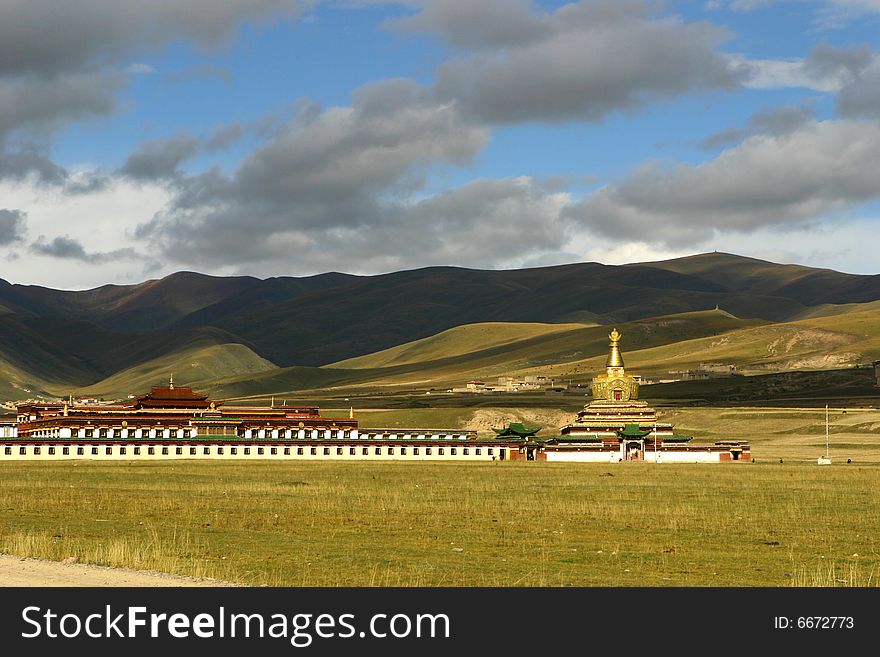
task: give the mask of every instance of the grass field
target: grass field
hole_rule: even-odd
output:
[[[765,461],[754,464],[704,465],[495,463],[479,464],[301,463],[274,464],[204,463],[146,464],[24,463],[0,464],[0,552],[60,560],[75,555],[80,561],[214,577],[252,585],[487,586],[730,586],[739,585],[872,586],[877,584],[880,465],[838,464],[828,467]]]

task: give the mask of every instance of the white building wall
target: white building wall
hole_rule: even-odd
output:
[[[709,463],[720,462],[720,452],[708,450],[682,451],[661,451],[657,454],[652,450],[645,450],[643,460],[647,462],[653,462],[664,463]],[[618,450],[604,450],[600,451],[545,451],[547,461],[568,462],[617,462],[623,458]]]
[[[170,442],[162,445],[138,445],[100,444],[83,442],[66,444],[14,445],[0,443],[0,461],[43,460],[170,460],[174,459],[267,460],[278,460],[411,461],[488,461],[501,459],[502,451],[507,459],[506,448],[434,444],[414,446],[388,445],[354,445],[320,444],[315,446],[284,442],[275,444],[268,442],[264,445],[227,445],[211,444],[187,445]]]
[[[602,462],[617,461],[620,457],[619,450],[603,450],[601,451],[549,451],[545,452],[548,461],[573,462]]]
[[[667,452],[661,451],[660,456],[660,462],[673,463],[689,463],[712,462],[720,462],[720,452],[715,452],[708,450],[700,450],[698,451],[669,451]]]

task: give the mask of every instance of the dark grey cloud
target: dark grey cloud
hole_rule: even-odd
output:
[[[805,70],[815,77],[842,77],[851,78],[857,76],[873,62],[873,56],[869,46],[865,44],[850,48],[837,48],[827,43],[820,43],[809,54],[804,63]]]
[[[162,226],[158,236],[154,225],[149,237],[160,238],[164,255],[174,261],[212,267],[229,265],[279,272],[311,272],[343,269],[347,271],[386,271],[423,266],[451,264],[479,267],[507,262],[518,263],[522,258],[562,249],[571,234],[573,223],[562,216],[562,209],[568,201],[567,195],[548,194],[543,186],[528,178],[497,180],[480,180],[416,201],[407,201],[397,198],[375,199],[362,209],[359,222],[346,225],[295,224],[277,225],[267,228],[267,221],[246,220],[241,209],[228,206],[212,215],[207,223],[195,226],[180,222]]]
[[[812,50],[800,66],[805,80],[815,83],[817,88],[836,93],[837,109],[840,116],[848,118],[861,117],[880,118],[880,55],[872,51],[866,43],[847,48],[838,48],[826,43],[821,43]]]
[[[31,245],[31,250],[37,254],[60,258],[83,260],[84,261],[88,259],[84,246],[77,240],[68,236],[59,236],[47,242],[43,237]]]
[[[387,218],[381,225],[363,227],[354,235],[346,235],[355,242],[347,250],[352,257],[376,257],[365,254],[377,254],[384,262],[376,264],[392,265],[396,268],[455,263],[461,265],[478,267],[518,259],[532,255],[561,249],[570,237],[570,224],[563,219],[561,211],[570,199],[566,194],[548,194],[543,185],[530,178],[493,180],[479,179],[412,203],[387,205],[382,209]]]
[[[178,168],[182,163],[196,155],[199,147],[199,140],[189,135],[183,134],[171,138],[144,142],[128,157],[120,169],[120,173],[136,180],[143,181],[151,181],[175,178],[178,174]]]
[[[838,94],[838,110],[841,115],[851,117],[870,117],[880,119],[880,59],[877,59],[870,67],[863,71],[851,82],[845,85]]]
[[[67,259],[80,261],[84,263],[95,264],[124,259],[133,259],[139,257],[133,248],[126,248],[105,252],[87,252],[85,248],[80,241],[67,235],[57,237],[47,241],[45,237],[41,236],[30,245],[30,250],[36,254],[61,259]]]
[[[209,46],[221,44],[244,20],[271,18],[275,14],[293,15],[298,10],[298,3],[293,0],[154,0],[147,2],[120,2],[116,0],[78,0],[74,2],[58,2],[54,0],[5,0],[0,6],[0,75],[28,72],[48,76],[64,72],[79,71],[88,66],[103,63],[109,57],[118,57],[135,49],[160,47],[178,40],[192,40]]]
[[[18,147],[10,148],[0,148],[0,179],[18,181],[33,179],[39,184],[50,185],[62,185],[69,179],[67,170],[54,162],[43,152],[33,144],[25,144]]]
[[[396,22],[396,28],[434,32],[456,45],[470,48],[475,52],[446,61],[438,70],[435,92],[439,99],[457,103],[465,116],[491,125],[530,121],[599,120],[613,111],[634,110],[649,101],[674,97],[696,90],[735,88],[748,73],[716,48],[730,36],[726,31],[707,23],[686,23],[674,17],[657,17],[650,12],[643,1],[631,0],[601,0],[568,4],[550,14],[537,13],[524,2],[513,2],[509,16],[503,13],[504,2],[474,3],[455,1],[425,3],[422,13]]]
[[[531,0],[448,0],[436,1],[422,3],[420,12],[415,15],[389,21],[388,26],[396,30],[437,35],[454,46],[466,48],[484,48],[517,46],[533,41],[545,35],[551,29],[535,14]]]
[[[567,216],[597,234],[617,240],[631,240],[646,236],[668,246],[682,246],[698,244],[720,232],[747,232],[769,226],[793,225],[845,214],[866,203],[880,198],[880,125],[871,121],[811,122],[786,134],[752,136],[739,146],[725,151],[714,160],[698,166],[675,166],[645,165],[621,181],[607,185],[565,211]]]
[[[6,135],[22,129],[35,133],[48,133],[68,121],[109,114],[113,110],[115,93],[122,87],[123,78],[115,73],[87,72],[48,77],[30,74],[0,77],[0,140]]]
[[[550,14],[538,14],[529,3],[422,2],[422,12],[394,24],[397,29],[433,31],[474,52],[442,65],[435,86],[424,87],[409,79],[385,80],[356,90],[351,107],[302,106],[298,115],[243,160],[233,176],[216,169],[194,176],[177,176],[173,201],[149,222],[139,226],[135,234],[172,261],[211,266],[287,261],[296,252],[296,267],[341,268],[332,259],[353,263],[350,269],[372,270],[444,261],[469,264],[506,257],[519,249],[533,253],[562,250],[574,220],[562,213],[571,198],[538,179],[481,181],[439,194],[425,194],[427,175],[438,166],[465,164],[485,147],[491,125],[528,120],[598,120],[611,111],[633,108],[654,97],[669,97],[695,89],[735,86],[738,75],[715,49],[727,35],[713,26],[654,16],[641,1],[601,1],[568,5]],[[470,33],[453,35],[463,23],[472,23]]]
[[[814,118],[814,114],[808,109],[800,107],[783,106],[757,113],[750,118],[746,126],[737,128],[731,128],[714,133],[702,141],[699,145],[705,150],[714,150],[732,144],[738,143],[749,137],[760,134],[766,134],[778,136],[787,134],[796,130],[803,126]]]
[[[488,139],[487,129],[464,122],[453,104],[439,104],[427,90],[411,80],[397,79],[367,85],[355,91],[353,106],[331,108],[317,114],[309,107],[267,144],[243,160],[235,180],[236,196],[260,204],[267,200],[309,208],[301,220],[319,223],[350,223],[356,220],[356,205],[379,191],[401,193],[420,187],[423,171],[435,163],[465,164],[484,147]]]
[[[237,141],[242,138],[249,128],[240,124],[231,124],[220,128],[214,131],[204,142],[204,148],[209,152],[213,152],[225,150]]]
[[[453,103],[439,103],[428,90],[409,80],[389,80],[356,90],[353,106],[321,110],[310,106],[263,146],[246,157],[235,174],[229,177],[217,169],[179,180],[172,203],[147,224],[140,226],[136,236],[150,241],[172,260],[212,265],[289,260],[290,253],[296,252],[298,267],[308,259],[340,257],[364,259],[369,251],[352,247],[368,243],[382,259],[398,252],[414,264],[427,256],[421,247],[405,247],[407,241],[430,250],[433,259],[459,254],[455,261],[461,262],[466,253],[484,248],[491,232],[528,234],[533,244],[556,243],[558,231],[550,230],[554,238],[543,236],[539,227],[523,232],[524,223],[536,222],[534,212],[515,213],[515,208],[535,208],[542,202],[558,202],[539,183],[494,185],[488,181],[450,193],[423,199],[426,174],[440,166],[465,164],[486,145],[488,130],[463,120]],[[483,220],[485,231],[477,231]]]
[[[212,0],[156,0],[138,3],[109,0],[79,0],[75,3],[50,0],[7,0],[0,4],[0,146],[10,136],[42,139],[69,122],[109,114],[114,110],[116,95],[125,83],[125,73],[144,69],[119,66],[119,59],[140,49],[156,48],[180,40],[194,41],[207,46],[218,45],[228,38],[244,20],[267,20],[279,15],[294,15],[299,9],[296,0],[226,0],[220,4]],[[48,168],[39,169],[42,179],[47,179]],[[8,174],[15,163],[7,162],[4,167]],[[28,164],[18,157],[18,164]]]
[[[184,178],[180,170],[182,164],[202,153],[214,153],[228,149],[238,141],[248,136],[265,139],[272,137],[284,125],[281,121],[279,112],[244,123],[237,123],[219,126],[203,136],[194,136],[187,133],[183,133],[169,138],[148,140],[138,144],[116,173],[141,182],[159,182],[175,185]],[[311,110],[306,110],[300,117],[307,115]]]
[[[0,245],[7,245],[22,240],[26,225],[26,213],[20,210],[12,209],[0,209]]]
[[[806,66],[813,70],[834,77],[839,81],[837,97],[837,109],[842,117],[863,117],[880,118],[880,57],[865,44],[850,49],[839,49],[823,43],[813,51],[807,59]]]
[[[58,187],[63,193],[71,195],[85,194],[99,191],[107,187],[111,181],[110,177],[100,171],[85,171],[72,173],[52,160],[44,149],[32,143],[25,143],[14,145],[5,145],[0,142],[0,180],[9,180],[17,182],[26,182],[42,186]]]

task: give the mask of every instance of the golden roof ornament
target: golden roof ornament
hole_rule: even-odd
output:
[[[619,348],[619,342],[622,336],[615,327],[609,335],[610,343],[610,350],[606,364],[606,368],[624,368],[624,363]]]

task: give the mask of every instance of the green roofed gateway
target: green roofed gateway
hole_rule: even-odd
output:
[[[641,430],[639,424],[633,423],[626,423],[623,429],[617,431],[617,435],[623,438],[643,438],[651,433],[651,429]]]
[[[542,427],[538,426],[532,427],[527,426],[521,423],[509,423],[506,427],[499,429],[494,428],[492,429],[497,435],[496,437],[500,439],[516,439],[525,440],[536,437],[534,436]]]

